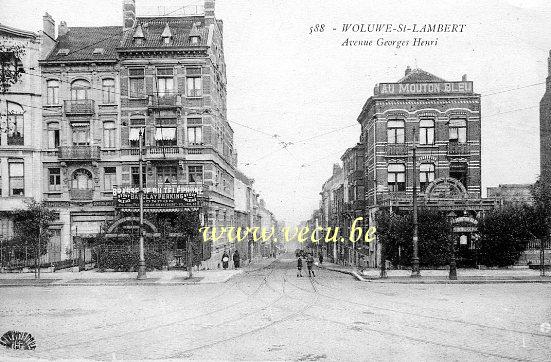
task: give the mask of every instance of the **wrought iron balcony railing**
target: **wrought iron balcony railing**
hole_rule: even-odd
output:
[[[94,115],[94,100],[90,100],[86,99],[87,100],[68,100],[64,101],[64,109],[66,115]]]
[[[148,107],[153,108],[164,108],[177,107],[181,106],[181,99],[180,95],[174,94],[168,94],[166,95],[149,95],[148,100]]]

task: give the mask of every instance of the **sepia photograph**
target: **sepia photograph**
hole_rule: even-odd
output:
[[[0,0],[0,361],[551,361],[551,1],[539,0]]]

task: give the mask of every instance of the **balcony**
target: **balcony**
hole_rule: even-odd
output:
[[[92,200],[93,198],[93,189],[71,189],[70,192],[70,196],[71,200]]]
[[[404,157],[408,155],[408,148],[406,144],[387,144],[386,147],[386,156],[395,157]]]
[[[447,155],[450,156],[468,156],[469,154],[469,145],[466,143],[449,142],[447,146]]]
[[[145,159],[151,160],[152,159],[182,159],[184,155],[184,149],[179,146],[150,146],[145,149]]]
[[[87,100],[68,100],[64,101],[64,106],[66,116],[77,115],[94,115],[94,101],[86,99]]]
[[[169,95],[149,95],[148,100],[148,108],[175,108],[181,106],[181,99],[180,95],[173,94]]]
[[[58,159],[61,161],[85,161],[100,160],[100,150],[99,146],[88,146],[84,145],[82,146],[60,146],[58,149]]]

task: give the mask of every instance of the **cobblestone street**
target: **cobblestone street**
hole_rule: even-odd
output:
[[[551,322],[551,284],[419,285],[361,283],[346,274],[317,269],[315,278],[296,278],[295,259],[280,259],[264,268],[245,272],[222,284],[124,286],[55,286],[2,288],[0,300],[2,333],[12,329],[33,333],[38,344],[35,351],[1,350],[0,359],[41,358],[95,359],[103,360],[156,358],[266,360],[439,360],[444,359],[460,360],[502,359],[547,361],[551,359],[551,332],[545,323]]]

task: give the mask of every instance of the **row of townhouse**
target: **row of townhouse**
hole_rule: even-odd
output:
[[[135,0],[123,0],[123,26],[70,27],[62,20],[57,30],[53,18],[47,14],[43,17],[43,30],[39,35],[1,26],[2,36],[25,46],[25,57],[20,59],[23,70],[20,81],[0,96],[3,111],[0,144],[0,174],[1,196],[0,235],[6,240],[14,235],[10,210],[21,208],[31,199],[42,201],[59,216],[51,226],[52,236],[43,262],[52,262],[77,257],[75,239],[90,261],[89,245],[100,231],[112,236],[131,234],[137,238],[138,210],[116,208],[113,188],[138,187],[141,179],[143,188],[172,191],[178,186],[198,190],[201,196],[200,219],[205,226],[234,226],[240,217],[235,205],[244,203],[235,194],[238,169],[232,128],[227,120],[226,101],[226,69],[223,46],[223,22],[215,18],[213,0],[207,0],[193,11],[165,16],[136,16]],[[161,234],[162,222],[174,219],[181,210],[168,208],[146,209],[145,235],[153,238]],[[225,249],[231,247],[225,238],[214,245],[205,244],[202,249],[203,268],[215,267]],[[247,202],[246,212],[252,215],[254,207]],[[258,222],[253,217],[248,223]],[[140,175],[140,157],[143,161]]]
[[[433,208],[453,216],[455,241],[460,255],[471,255],[470,251],[476,248],[476,224],[482,213],[495,207],[498,202],[492,198],[481,198],[481,128],[480,95],[474,92],[473,85],[464,75],[460,81],[447,81],[420,69],[408,69],[398,82],[376,84],[373,95],[367,99],[357,119],[362,128],[358,143],[345,151],[341,158],[342,165],[333,165],[333,175],[323,184],[318,215],[324,227],[339,227],[345,242],[323,244],[322,252],[335,262],[366,267],[378,267],[381,262],[380,246],[378,241],[367,243],[347,243],[352,223],[359,217],[363,218],[356,223],[365,230],[371,226],[376,226],[376,213],[381,210],[397,213],[407,213],[412,211],[414,182],[420,207]]]

